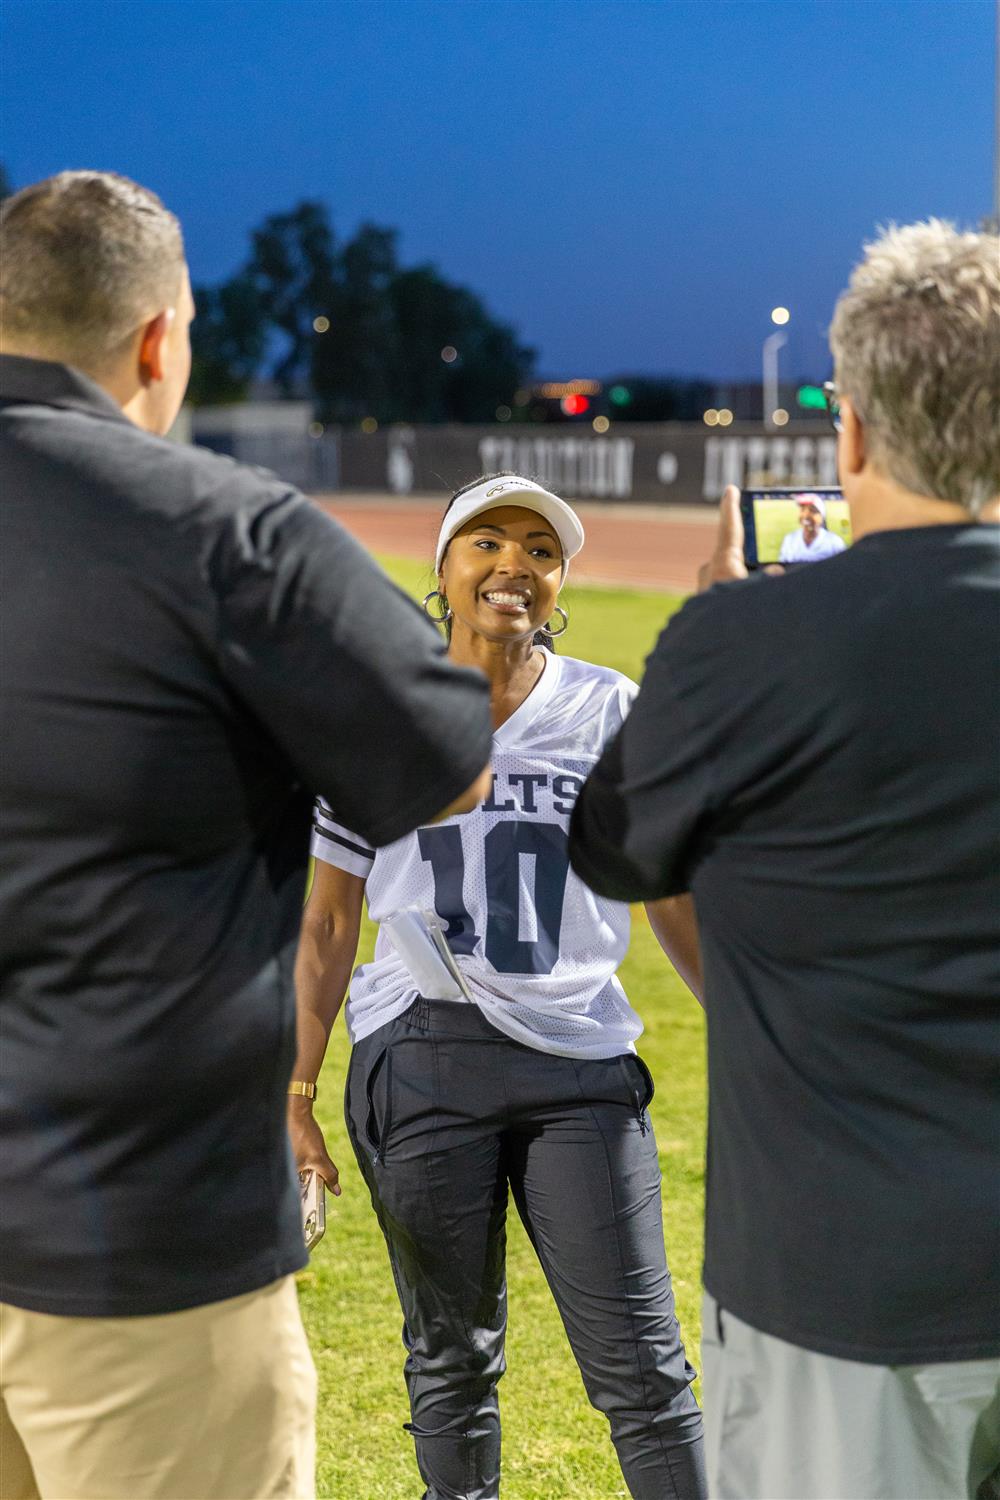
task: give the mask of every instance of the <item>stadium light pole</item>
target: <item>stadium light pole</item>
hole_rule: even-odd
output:
[[[774,416],[779,400],[778,359],[779,350],[787,343],[787,334],[781,331],[776,331],[765,338],[762,348],[762,391],[764,424],[767,431],[776,431]],[[787,324],[791,318],[787,308],[777,307],[771,311],[771,321],[777,325]]]

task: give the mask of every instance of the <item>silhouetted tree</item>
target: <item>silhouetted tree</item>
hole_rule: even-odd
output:
[[[397,273],[396,231],[364,223],[352,240],[345,244],[336,261],[336,282],[329,313],[330,330],[314,337],[311,362],[312,384],[319,414],[325,419],[352,421],[370,414],[383,421],[395,419],[398,407],[393,378],[398,340],[389,290]]]
[[[446,413],[448,420],[460,422],[493,422],[498,405],[511,405],[516,390],[530,381],[536,357],[535,350],[520,343],[513,329],[492,319],[478,297],[459,286],[451,290],[455,315],[455,335],[451,341],[459,356],[455,363],[447,367],[445,386]]]
[[[337,290],[334,235],[323,203],[305,200],[290,212],[271,216],[252,235],[252,252],[246,273],[256,288],[268,322],[284,336],[286,347],[271,372],[280,387],[289,394],[298,382],[311,379],[315,318],[331,318]]]
[[[401,419],[427,421],[493,421],[498,404],[511,402],[514,391],[529,378],[536,352],[520,344],[511,328],[492,319],[476,295],[443,279],[432,265],[422,265],[396,274],[390,290],[398,336],[394,386]],[[442,351],[449,346],[455,349],[458,357],[451,363],[442,359]]]
[[[451,290],[432,266],[424,265],[398,272],[389,290],[398,339],[393,372],[394,398],[399,411],[415,414],[409,420],[436,422],[445,420],[448,414],[446,395],[449,367],[442,358],[442,350],[449,345],[459,348],[460,338],[452,305]]]
[[[228,404],[245,399],[251,382],[260,364],[266,346],[268,323],[260,293],[251,278],[244,271],[217,288],[199,287],[194,290],[197,315],[192,326],[192,373],[186,398],[194,405]]]
[[[243,272],[216,289],[201,288],[197,295],[199,315],[194,326],[193,400],[238,401],[264,360],[275,334],[281,346],[268,369],[284,394],[311,393],[324,420],[351,421],[370,415],[382,421],[487,421],[530,376],[535,352],[521,345],[512,329],[492,319],[479,297],[445,280],[433,266],[398,267],[396,231],[366,222],[348,242],[338,246],[324,205],[306,200],[287,213],[270,216],[252,235],[251,255]],[[441,358],[449,344],[458,351],[451,364]]]

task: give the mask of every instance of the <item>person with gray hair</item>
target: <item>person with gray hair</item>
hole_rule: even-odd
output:
[[[869,246],[837,305],[829,335],[838,388],[850,404],[849,426],[862,423],[870,478],[876,471],[901,493],[943,502],[975,518],[988,511],[995,521],[1000,484],[1000,239],[981,232],[960,233],[947,223],[934,219],[902,228],[891,228]],[[852,473],[844,491],[858,494]]]
[[[12,196],[0,212],[0,449],[4,470],[2,853],[0,857],[0,1126],[5,1144],[0,1163],[0,1486],[5,1500],[309,1500],[314,1493],[315,1374],[298,1311],[294,1274],[307,1260],[285,1118],[295,1047],[293,971],[305,886],[312,798],[319,793],[373,845],[388,844],[441,815],[468,810],[488,792],[491,731],[485,678],[447,663],[433,628],[345,532],[287,483],[212,453],[164,441],[188,383],[193,305],[179,223],[153,193],[113,173],[66,172]]]
[[[1000,240],[934,221],[886,231],[866,251],[832,320],[835,379],[828,395],[855,544],[819,567],[746,577],[738,489],[724,494],[716,546],[697,595],[672,619],[652,654],[632,713],[579,794],[569,837],[572,867],[601,895],[631,901],[694,894],[709,1033],[709,1129],[702,1355],[709,1493],[718,1500],[990,1500],[1000,1496],[1000,1245],[998,1241],[996,1084],[1000,1038],[1000,828],[996,757],[1000,726]]]

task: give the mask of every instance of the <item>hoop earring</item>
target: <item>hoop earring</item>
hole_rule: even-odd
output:
[[[551,638],[556,638],[567,632],[569,624],[569,616],[567,610],[561,605],[557,603],[554,607],[556,613],[562,617],[563,623],[560,629],[554,630],[548,625],[543,627]]]
[[[435,623],[444,623],[452,618],[452,612],[445,596],[441,595],[439,590],[434,590],[427,594],[423,600],[422,607],[427,617]],[[445,612],[441,614],[435,614],[428,607],[430,601],[436,598],[441,599],[445,606]]]

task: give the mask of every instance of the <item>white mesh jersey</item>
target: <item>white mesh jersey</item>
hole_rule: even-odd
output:
[[[578,1058],[604,1058],[630,1051],[643,1028],[615,975],[630,940],[629,906],[595,895],[568,867],[567,830],[574,800],[605,744],[619,730],[638,688],[614,670],[546,652],[544,670],[532,692],[493,736],[493,793],[473,811],[426,827],[373,852],[319,801],[311,850],[317,858],[365,878],[369,914],[377,923],[405,906],[433,909],[447,922],[447,939],[476,1003],[489,1021],[512,1038],[549,1053]],[[380,930],[373,960],[354,971],[347,1009],[348,1029],[355,1042],[407,1010],[418,994],[387,936]]]

